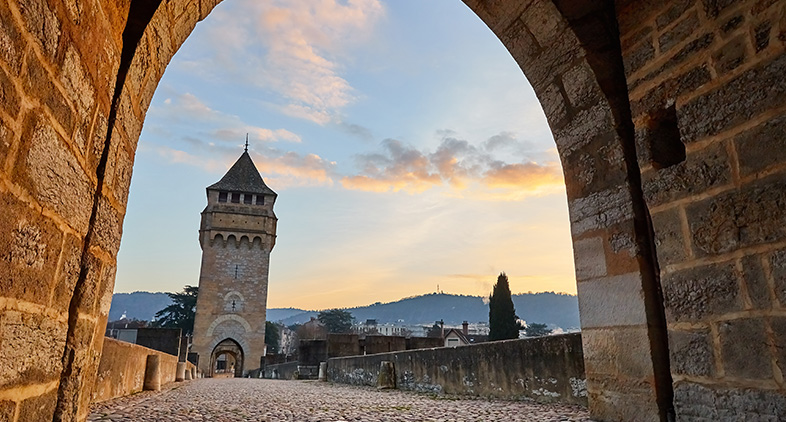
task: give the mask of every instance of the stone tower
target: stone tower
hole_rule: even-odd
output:
[[[219,182],[207,187],[207,206],[202,213],[199,240],[203,253],[202,258],[192,351],[199,354],[199,369],[209,376],[217,372],[233,372],[237,377],[259,367],[265,352],[265,327],[270,253],[275,244],[277,219],[273,210],[277,194],[267,187],[246,150]]]

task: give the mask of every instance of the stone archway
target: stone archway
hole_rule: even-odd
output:
[[[544,108],[562,159],[569,201],[591,413],[603,420],[663,420],[674,404],[679,420],[731,411],[742,417],[768,413],[766,402],[786,408],[785,363],[778,346],[786,343],[784,315],[786,275],[786,150],[784,143],[786,104],[786,3],[761,1],[507,0],[464,0],[506,46],[532,84]],[[0,5],[0,336],[0,390],[5,408],[33,420],[84,420],[102,344],[136,144],[146,111],[164,69],[199,20],[204,19],[220,0],[91,0],[75,2],[56,0],[1,0]]]
[[[238,342],[231,338],[227,338],[219,342],[215,346],[210,356],[210,376],[216,376],[217,373],[226,374],[231,373],[231,377],[242,377],[244,372],[244,350]],[[224,360],[229,366],[223,368],[219,368],[219,358],[223,355],[227,355],[232,358]],[[227,370],[234,369],[231,371]]]

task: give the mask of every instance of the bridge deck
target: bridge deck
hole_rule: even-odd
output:
[[[551,421],[569,422],[589,421],[587,411],[581,407],[562,405],[542,405],[529,402],[436,397],[394,390],[380,391],[373,388],[345,386],[313,381],[280,381],[279,380],[237,379],[202,379],[175,384],[159,393],[146,392],[96,405],[87,421],[203,421],[219,422],[252,421],[438,421]]]

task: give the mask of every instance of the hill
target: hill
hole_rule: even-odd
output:
[[[389,303],[377,303],[366,306],[346,309],[359,321],[375,319],[380,323],[390,323],[399,321],[410,324],[432,323],[440,319],[451,325],[458,325],[465,320],[471,322],[488,322],[488,306],[483,297],[443,294],[436,293],[407,298]],[[517,294],[512,296],[517,315],[525,321],[543,323],[564,328],[576,328],[580,327],[579,320],[577,296],[546,292],[545,293]],[[318,311],[305,311],[280,320],[285,325],[307,322],[311,317],[317,317]]]
[[[488,306],[482,297],[434,293],[402,299],[398,301],[387,303],[377,303],[366,306],[346,309],[359,321],[375,319],[380,323],[390,323],[400,321],[407,324],[429,324],[441,319],[450,325],[457,325],[466,320],[470,322],[488,322]],[[543,323],[564,328],[579,328],[579,320],[577,296],[547,292],[512,295],[518,316],[525,321]],[[115,294],[110,312],[110,320],[117,320],[124,311],[129,318],[150,320],[156,312],[172,302],[164,293],[135,292],[130,294],[124,293]],[[318,311],[310,311],[293,308],[272,308],[267,311],[267,320],[278,321],[286,325],[305,322],[318,315]]]
[[[109,314],[109,321],[114,321],[120,319],[123,314],[126,313],[127,318],[150,321],[154,317],[155,313],[172,303],[172,301],[166,293],[157,292],[153,293],[149,292],[138,291],[131,293],[117,293],[113,294],[112,302]]]

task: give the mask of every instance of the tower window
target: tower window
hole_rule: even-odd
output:
[[[252,195],[250,194],[244,194],[243,201],[244,204],[251,205],[252,203]]]
[[[221,202],[227,202],[227,196],[228,196],[227,192],[219,192],[218,201]]]
[[[256,205],[264,205],[264,196],[262,195],[256,195]]]
[[[231,196],[231,202],[234,203],[240,203],[240,193],[232,193]]]

